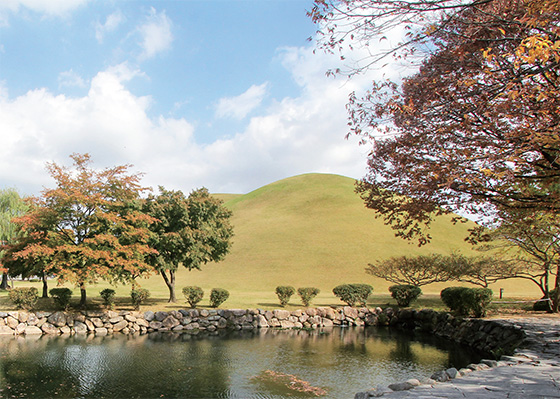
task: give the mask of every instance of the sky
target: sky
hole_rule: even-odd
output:
[[[45,168],[47,161],[71,167],[71,153],[90,153],[95,168],[129,164],[132,173],[143,173],[142,185],[155,188],[160,187],[187,192],[204,186],[214,193],[246,193],[277,180],[304,173],[333,173],[360,179],[365,173],[368,147],[359,145],[357,137],[344,138],[348,132],[346,105],[350,91],[364,91],[372,81],[372,76],[327,77],[325,72],[341,63],[338,56],[316,51],[313,39],[317,28],[305,14],[312,6],[312,0],[175,0],[171,1],[109,0],[1,0],[0,8],[0,188],[14,187],[26,195],[39,195],[43,188],[53,188],[55,183]]]

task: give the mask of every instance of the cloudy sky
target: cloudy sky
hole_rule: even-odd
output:
[[[43,187],[53,187],[53,181],[45,170],[46,161],[70,165],[69,154],[90,152],[96,167],[132,164],[132,171],[144,173],[143,185],[188,191],[205,185],[212,192],[245,193],[282,178],[309,172],[335,173],[356,178],[364,175],[366,147],[359,146],[357,138],[344,139],[347,129],[346,102],[350,91],[363,89],[371,80],[371,75],[351,79],[325,77],[326,70],[335,66],[339,59],[319,52],[313,54],[314,44],[306,39],[315,35],[316,28],[304,13],[312,7],[312,0],[175,0],[171,1],[1,0],[0,8],[0,188],[15,187],[23,194],[38,194]]]

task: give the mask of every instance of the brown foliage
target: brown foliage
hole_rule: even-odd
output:
[[[533,209],[556,214],[560,206],[558,182],[560,175],[560,115],[559,111],[560,7],[557,2],[542,0],[494,0],[462,2],[448,0],[408,2],[392,1],[354,1],[330,2],[317,0],[311,14],[314,20],[325,24],[323,47],[332,50],[353,41],[370,40],[392,26],[407,21],[410,32],[404,41],[384,54],[373,54],[370,61],[375,63],[388,54],[412,60],[422,46],[426,49],[418,72],[402,82],[375,81],[372,88],[364,97],[351,96],[349,106],[351,130],[373,144],[369,164],[369,173],[357,187],[368,207],[380,211],[402,238],[417,239],[422,245],[431,239],[425,229],[435,215],[455,211],[483,215],[489,220],[496,217],[496,209]],[[360,72],[372,65],[367,65],[352,72]]]

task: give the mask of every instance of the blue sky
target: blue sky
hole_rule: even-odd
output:
[[[358,139],[345,140],[347,117],[345,106],[349,92],[366,88],[372,77],[364,76],[351,79],[325,77],[326,70],[337,65],[338,58],[319,52],[313,54],[314,44],[306,39],[314,36],[316,28],[304,13],[313,6],[311,0],[176,0],[172,1],[4,0],[0,3],[0,139],[0,187],[15,187],[25,194],[38,194],[42,187],[52,187],[53,183],[45,169],[46,161],[69,165],[70,153],[91,153],[96,168],[132,163],[132,171],[144,173],[143,185],[188,191],[204,186],[215,192],[245,193],[279,179],[307,172],[335,173],[357,178],[364,174],[367,148],[358,146]]]

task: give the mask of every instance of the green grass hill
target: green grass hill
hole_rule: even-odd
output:
[[[328,294],[338,284],[359,282],[373,284],[376,293],[386,293],[389,283],[364,273],[367,264],[386,257],[436,252],[449,253],[454,250],[470,251],[469,245],[464,242],[469,224],[452,224],[449,217],[442,217],[434,222],[431,231],[433,239],[430,244],[420,248],[415,244],[395,237],[392,229],[384,224],[382,219],[376,219],[374,211],[365,208],[362,201],[354,191],[355,180],[342,176],[326,174],[306,174],[286,179],[270,184],[244,195],[218,195],[233,212],[234,243],[230,254],[220,263],[206,265],[202,271],[181,271],[178,276],[177,286],[198,285],[208,290],[213,287],[225,288],[233,292],[272,293],[277,285],[291,285],[295,287],[313,286]],[[439,293],[441,285],[434,284],[423,291]]]
[[[274,292],[277,285],[291,285],[295,287],[317,287],[322,291],[312,304],[318,306],[342,305],[332,293],[332,288],[342,283],[368,283],[374,287],[374,296],[387,301],[389,283],[365,273],[366,264],[392,256],[426,254],[431,252],[446,253],[457,250],[467,253],[472,249],[463,241],[471,224],[452,224],[449,217],[440,217],[432,225],[431,234],[433,238],[430,244],[420,248],[415,244],[395,237],[392,229],[384,225],[383,220],[375,218],[375,212],[366,208],[354,189],[355,181],[351,178],[327,174],[306,174],[278,181],[246,194],[215,194],[233,211],[232,222],[235,234],[232,250],[223,262],[207,264],[199,271],[180,268],[177,274],[177,304],[165,304],[169,293],[160,275],[153,275],[148,279],[139,281],[142,287],[149,289],[151,294],[151,306],[155,309],[186,306],[181,290],[185,286],[196,285],[204,289],[206,295],[200,305],[207,306],[211,288],[224,288],[230,292],[230,298],[223,306],[231,308],[278,308],[278,300]],[[508,297],[540,297],[534,284],[516,279],[498,283],[493,289],[497,294],[500,288],[505,288]],[[433,284],[422,288],[427,298],[438,298],[439,292],[450,284]],[[109,287],[108,283],[100,281],[97,285],[88,285],[88,298],[99,298],[100,289]],[[125,303],[129,305],[130,286],[113,287]],[[301,307],[300,299],[295,294],[290,303],[291,307]],[[17,284],[41,287],[39,282],[17,282]],[[9,307],[6,295],[2,295],[1,302]],[[75,287],[68,285],[76,296],[80,294]],[[49,288],[55,287],[56,283],[52,281]]]

